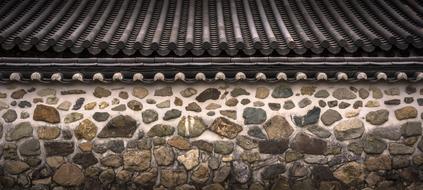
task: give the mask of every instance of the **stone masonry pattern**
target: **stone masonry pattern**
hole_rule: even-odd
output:
[[[120,83],[104,84],[100,83],[88,84],[11,84],[0,86],[0,189],[60,190],[65,189],[167,189],[186,190],[201,189],[205,190],[238,189],[260,190],[311,189],[331,190],[350,189],[404,189],[411,190],[423,189],[423,144],[422,131],[423,109],[423,83],[322,83],[318,82],[278,83],[229,83],[187,84],[183,83],[127,84]]]

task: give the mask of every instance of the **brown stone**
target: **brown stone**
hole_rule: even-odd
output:
[[[60,116],[58,111],[53,107],[40,104],[38,104],[35,109],[34,111],[33,118],[36,121],[44,121],[50,123],[59,123],[60,121]]]
[[[186,150],[190,149],[191,146],[188,140],[180,136],[174,136],[169,139],[168,138],[167,144],[168,144],[178,149],[182,150]]]
[[[323,140],[316,138],[311,137],[304,133],[298,133],[294,138],[291,143],[290,145],[292,149],[296,151],[301,153],[319,155],[325,153],[327,149],[327,142]]]
[[[363,181],[365,176],[364,173],[363,165],[359,163],[355,162],[350,162],[340,167],[334,172],[334,176],[341,181],[346,184],[349,184],[355,182],[361,182]]]
[[[37,130],[38,137],[39,139],[48,140],[56,139],[60,134],[60,128],[56,127],[52,127],[42,126],[43,127],[39,127]]]
[[[232,139],[236,137],[242,130],[242,126],[239,125],[223,117],[219,117],[214,120],[209,129],[219,135]]]
[[[415,118],[417,117],[417,109],[411,106],[407,106],[396,110],[395,113],[396,118],[399,120],[401,120]]]
[[[14,175],[19,174],[23,172],[28,170],[30,167],[29,165],[24,162],[20,161],[12,160],[6,160],[4,163],[3,168],[4,166],[5,171],[9,173],[10,174]]]
[[[268,120],[263,126],[267,134],[269,139],[274,139],[289,138],[291,134],[292,134],[294,130],[292,127],[284,117],[282,116],[277,115]]]
[[[178,186],[183,184],[186,183],[188,176],[187,178],[187,173],[185,170],[179,169],[175,170],[165,169],[163,170],[161,170],[160,177],[160,183],[166,187],[170,188]]]
[[[55,173],[53,177],[53,181],[60,185],[65,186],[77,186],[81,185],[84,181],[84,175],[81,169],[77,166],[73,164],[67,163],[66,163],[59,167],[59,168]]]
[[[84,142],[78,145],[78,146],[81,151],[86,152],[90,152],[92,150],[93,146],[94,145],[90,142]]]
[[[79,139],[84,139],[90,141],[95,138],[97,131],[97,127],[91,120],[87,119],[84,119],[75,130],[74,132],[76,137]]]
[[[364,164],[365,165],[367,170],[371,171],[386,170],[391,170],[391,158],[387,155],[379,155],[381,156],[368,157]]]
[[[144,171],[150,167],[151,155],[150,151],[148,150],[128,150],[123,153],[123,156],[124,168],[129,170],[140,171]]]

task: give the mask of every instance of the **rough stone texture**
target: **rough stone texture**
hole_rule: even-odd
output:
[[[358,119],[352,119],[348,120],[342,121],[335,126],[334,131],[334,132],[336,139],[340,140],[340,141],[353,139],[361,137],[361,136],[364,132],[365,129],[362,121]]]
[[[286,85],[282,84],[278,86],[274,88],[274,89],[271,96],[274,98],[287,98],[292,96],[293,94],[293,92],[291,88]]]
[[[339,88],[335,90],[332,94],[333,97],[339,100],[344,100],[344,99],[348,100],[357,98],[356,94],[355,94],[350,90],[346,88]]]
[[[339,168],[334,172],[334,176],[341,181],[346,184],[349,184],[355,182],[360,182],[364,180],[364,172],[363,165],[359,163],[355,162],[351,162],[344,165]]]
[[[55,127],[41,126],[43,127],[39,127],[37,130],[38,137],[39,139],[48,140],[56,139],[60,134],[60,129],[59,127]]]
[[[144,123],[148,124],[154,122],[158,120],[158,114],[155,110],[149,109],[148,109],[142,112],[142,119]]]
[[[177,160],[184,165],[184,167],[188,170],[190,170],[199,164],[199,150],[197,149],[193,149],[186,152],[186,153],[181,155],[177,157]]]
[[[128,150],[123,153],[123,158],[124,168],[128,170],[139,171],[144,171],[150,167],[151,158],[151,154],[150,151],[142,150]]]
[[[73,142],[63,141],[47,141],[49,142],[44,142],[45,151],[47,156],[66,156],[73,153],[74,151],[74,144]]]
[[[263,127],[266,131],[268,138],[271,139],[289,138],[291,134],[292,134],[294,130],[292,127],[284,117],[280,116],[274,116],[266,122],[263,126]]]
[[[27,137],[31,137],[33,132],[33,129],[30,123],[28,122],[22,122],[18,124],[13,128],[9,129],[6,134],[6,140],[9,141],[14,141]]]
[[[366,116],[366,121],[374,125],[381,125],[386,122],[388,121],[389,115],[389,111],[385,109],[380,110],[374,111],[368,113]]]
[[[149,137],[153,137],[157,136],[159,137],[163,137],[171,135],[175,132],[175,128],[169,125],[158,124],[156,125],[155,125],[151,128],[150,129],[147,133],[147,134]]]
[[[128,116],[119,115],[108,122],[107,124],[98,135],[99,138],[108,138],[119,137],[128,138],[132,137],[134,133],[138,126],[136,121],[132,117]]]
[[[266,112],[261,108],[256,108],[248,107],[244,109],[243,116],[244,120],[244,124],[248,125],[251,124],[260,124],[264,122],[266,120],[267,116]]]
[[[97,131],[97,127],[91,120],[87,119],[84,119],[75,130],[74,132],[76,137],[79,139],[84,139],[90,141],[96,137]]]
[[[330,109],[326,111],[322,114],[321,119],[321,121],[327,126],[329,126],[338,121],[342,119],[342,117],[340,113],[332,109]]]
[[[411,106],[408,106],[395,110],[395,115],[398,120],[403,120],[407,119],[416,118],[417,116],[417,109]]]
[[[318,155],[319,154],[323,154],[327,149],[327,142],[324,142],[326,141],[315,138],[309,136],[304,133],[298,133],[292,140],[290,146],[293,150],[301,153]]]
[[[60,116],[58,111],[53,107],[48,106],[40,104],[38,104],[35,109],[33,115],[33,119],[36,121],[43,121],[49,123],[59,123],[60,121]]]
[[[238,134],[238,133],[242,131],[242,127],[239,125],[223,117],[218,117],[220,118],[216,118],[210,126],[209,129],[214,132],[220,135],[231,139],[235,138]]]
[[[259,152],[265,154],[282,154],[288,149],[289,141],[286,139],[281,139],[279,140],[267,140],[259,141],[258,148],[259,146]]]
[[[221,93],[218,89],[214,88],[209,88],[205,90],[200,93],[196,98],[197,101],[200,102],[204,102],[208,100],[217,100],[219,97]]]
[[[307,111],[306,115],[302,116],[294,116],[293,119],[296,125],[300,127],[303,127],[308,125],[317,123],[319,119],[321,109],[318,107],[314,107],[314,108],[308,111]]]
[[[207,128],[206,124],[204,124],[204,122],[200,117],[194,116],[190,116],[186,117],[184,116],[179,122],[177,127],[178,131],[178,135],[189,138],[194,138],[200,136]]]
[[[66,163],[59,167],[59,168],[55,173],[53,176],[53,181],[60,185],[65,186],[77,186],[81,185],[84,181],[84,175],[81,169],[77,166],[73,164],[67,163]]]
[[[183,183],[186,183],[188,176],[187,178],[187,173],[186,171],[181,169],[176,170],[172,170],[166,169],[161,171],[160,183],[166,187],[170,188],[185,184]]]

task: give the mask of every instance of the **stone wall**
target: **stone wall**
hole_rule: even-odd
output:
[[[423,150],[422,129],[423,83],[319,83],[315,82],[293,83],[222,83],[202,83],[188,84],[179,83],[131,84],[12,84],[0,86],[0,189],[154,189],[255,189],[346,189],[352,187],[356,189],[423,189]]]

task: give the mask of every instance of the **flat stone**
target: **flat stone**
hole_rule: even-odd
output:
[[[163,137],[173,135],[175,128],[169,125],[157,124],[156,124],[147,132],[147,136],[152,137],[158,136],[159,137]]]
[[[14,122],[17,118],[17,112],[15,110],[11,109],[7,110],[2,116],[2,118],[3,118],[5,122],[9,123]]]
[[[98,98],[102,98],[107,97],[111,95],[111,91],[103,87],[96,87],[94,90],[93,95]]]
[[[204,140],[195,140],[197,141],[193,141],[191,144],[196,147],[201,150],[206,151],[211,153],[213,150],[213,144],[208,142]]]
[[[311,104],[313,102],[308,98],[304,98],[298,102],[298,106],[301,108],[303,108]]]
[[[177,128],[178,130],[178,135],[188,138],[194,138],[199,136],[207,129],[207,125],[204,122],[201,117],[195,116],[187,116],[182,117],[178,124]]]
[[[154,122],[158,120],[158,114],[155,110],[151,109],[148,109],[142,112],[142,119],[144,123],[148,124]]]
[[[364,168],[362,164],[355,162],[350,162],[342,166],[335,170],[334,175],[335,177],[341,181],[346,184],[349,184],[355,182],[361,182],[363,181],[365,176],[364,173]]]
[[[402,137],[407,137],[420,136],[422,133],[421,122],[409,122],[402,124],[400,130]]]
[[[61,91],[60,94],[63,95],[73,95],[86,94],[86,91],[78,89],[71,89],[73,90],[69,90]]]
[[[213,179],[213,182],[220,183],[225,181],[228,177],[231,172],[231,167],[229,166],[223,166],[219,168],[216,172]]]
[[[253,163],[261,160],[261,154],[259,152],[255,151],[245,151],[241,153],[240,157],[242,161],[245,161],[249,163]]]
[[[387,105],[398,105],[402,102],[401,101],[400,99],[390,99],[392,100],[388,100],[384,101],[384,104]]]
[[[387,145],[385,141],[376,137],[373,137],[369,136],[365,138],[364,138],[362,142],[363,142],[363,149],[366,153],[371,154],[381,154],[387,147]]]
[[[321,119],[321,121],[327,126],[329,126],[338,121],[342,119],[342,117],[340,113],[332,109],[330,109],[326,111],[322,114]]]
[[[98,135],[99,138],[114,138],[118,137],[127,138],[131,138],[138,127],[137,121],[132,118],[132,117],[125,115],[119,115],[110,120],[107,124]]]
[[[294,130],[290,124],[288,122],[283,116],[276,115],[267,121],[263,126],[263,127],[267,133],[268,139],[274,139],[289,138],[294,131]]]
[[[283,164],[274,164],[266,167],[264,169],[261,173],[261,178],[265,180],[271,180],[276,178],[280,175],[286,172],[286,166]]]
[[[263,154],[283,154],[288,148],[289,141],[286,139],[280,139],[278,140],[265,140],[259,141],[258,148],[259,148],[259,152]]]
[[[73,142],[65,141],[45,141],[44,144],[45,151],[47,156],[66,156],[73,153],[74,151],[74,144]]]
[[[233,162],[232,163],[232,175],[235,179],[236,181],[240,183],[244,183],[248,182],[251,177],[251,170],[248,164],[245,163],[240,161],[235,161]]]
[[[392,87],[394,88],[391,88],[384,90],[385,94],[390,95],[388,96],[393,96],[400,95],[400,89],[396,87]]]
[[[346,88],[337,88],[334,92],[333,90],[332,96],[335,98],[339,100],[348,100],[357,98],[357,95],[353,92],[350,90]]]
[[[314,94],[314,97],[319,98],[326,98],[330,96],[329,92],[326,90],[323,89],[318,91]]]
[[[34,139],[30,139],[25,141],[19,146],[19,153],[23,156],[36,156],[41,154],[40,148],[40,144],[38,140]]]
[[[93,144],[90,142],[82,142],[84,143],[80,143],[78,146],[79,149],[83,152],[91,152],[93,148]]]
[[[197,101],[200,102],[204,102],[208,100],[217,100],[219,97],[221,93],[218,89],[214,88],[209,88],[205,90],[199,94],[196,98]]]
[[[317,123],[319,119],[321,110],[319,107],[313,107],[313,109],[309,110],[306,115],[302,116],[293,116],[293,119],[296,125],[300,127],[302,127],[313,124]]]
[[[66,163],[59,167],[59,168],[55,173],[53,177],[53,181],[60,185],[65,186],[77,186],[81,185],[84,181],[84,175],[82,170],[77,166],[73,164],[67,163]]]
[[[160,146],[159,148],[155,149],[154,149],[153,153],[157,164],[160,165],[166,166],[172,164],[174,159],[174,156],[173,149],[167,146]]]
[[[184,165],[184,167],[188,170],[190,170],[197,166],[199,163],[199,150],[197,149],[192,149],[181,155],[177,157],[177,159],[180,163]]]
[[[53,124],[61,122],[60,121],[60,116],[58,111],[53,107],[40,104],[38,104],[35,109],[34,111],[33,118],[36,121],[43,121],[49,123],[53,123]]]
[[[338,105],[338,101],[336,100],[331,100],[333,101],[328,101],[328,105],[330,108],[335,107]]]
[[[191,146],[190,142],[186,139],[180,136],[174,136],[169,139],[168,138],[167,144],[169,144],[171,146],[181,150],[187,150],[191,148]]]
[[[66,123],[66,124],[75,122],[80,120],[85,116],[82,113],[74,112],[67,114],[64,119],[64,123]]]
[[[250,150],[258,147],[258,144],[256,140],[249,137],[245,135],[238,135],[236,139],[236,143],[241,147],[246,150]]]
[[[360,88],[358,92],[359,93],[359,97],[362,99],[367,99],[365,98],[369,97],[369,91],[363,88]]]
[[[143,87],[139,86],[137,86],[133,88],[132,95],[135,97],[142,99],[148,95],[149,93],[147,89]]]
[[[277,103],[268,103],[269,108],[273,111],[279,111],[281,108],[281,104]]]
[[[248,135],[253,137],[256,138],[261,139],[265,139],[267,138],[265,134],[263,132],[261,128],[257,126],[253,126],[249,128],[247,132]]]
[[[168,169],[164,169],[160,171],[160,183],[164,186],[170,188],[185,184],[187,181],[188,176],[186,171],[181,169],[174,170]]]
[[[16,99],[22,99],[27,93],[24,89],[21,89],[17,90],[11,93],[11,98]]]
[[[335,129],[334,132],[336,139],[341,141],[354,139],[357,138],[361,137],[365,130],[363,122],[361,120],[355,118],[351,119],[342,121],[336,125],[334,129]]]
[[[234,143],[230,141],[215,141],[214,144],[214,152],[218,154],[228,155],[229,154],[233,152],[234,148]]]
[[[57,109],[60,110],[65,111],[69,111],[70,108],[72,104],[70,101],[64,101],[58,105]]]
[[[193,102],[190,103],[184,108],[188,111],[199,112],[201,112],[202,109],[201,108],[197,103]]]
[[[100,158],[102,159],[100,160],[101,164],[107,167],[117,168],[123,165],[123,160],[121,156],[116,154],[109,154]]]
[[[267,118],[267,115],[265,111],[261,108],[256,108],[248,107],[244,109],[243,116],[244,120],[244,124],[248,125],[249,124],[260,124],[264,122]]]
[[[386,170],[391,170],[392,168],[391,164],[392,162],[391,158],[387,155],[382,155],[378,156],[372,156],[368,157],[364,163],[365,166],[367,170],[371,171]]]
[[[319,154],[323,154],[327,149],[327,142],[323,140],[316,138],[311,137],[304,133],[298,133],[292,140],[290,146],[293,150],[301,153],[319,155]]]
[[[166,111],[164,116],[163,119],[163,120],[167,120],[165,121],[175,119],[180,117],[182,112],[180,110],[176,109],[172,109],[167,111]]]
[[[317,87],[315,86],[302,86],[300,90],[301,94],[302,95],[306,95],[310,96],[313,95]]]
[[[9,107],[9,106],[6,102],[2,101],[0,101],[0,111],[6,109],[10,108]]]
[[[414,151],[414,147],[411,147],[403,144],[397,143],[389,143],[389,147],[388,149],[391,155],[403,155],[412,154]]]
[[[395,115],[398,120],[402,120],[416,118],[417,116],[417,109],[411,106],[405,106],[405,107],[395,110]]]
[[[280,84],[282,85],[279,85],[275,88],[274,89],[271,96],[274,98],[287,98],[292,96],[293,94],[293,93],[292,89],[288,86],[284,84]]]
[[[283,107],[285,110],[289,110],[295,108],[295,105],[293,101],[291,100],[287,100],[286,102],[285,100]]]
[[[134,111],[140,111],[144,108],[143,107],[142,103],[136,100],[130,100],[127,104],[128,108]]]
[[[5,160],[3,166],[4,170],[8,173],[14,175],[16,175],[26,171],[31,168],[30,167],[30,166],[24,162],[20,161],[12,160]]]
[[[88,119],[84,119],[75,129],[74,131],[75,135],[78,139],[84,139],[90,141],[95,138],[95,137],[97,133],[97,127],[92,121]]]
[[[51,157],[46,157],[46,161],[47,165],[51,167],[52,168],[56,169],[57,168],[64,163],[65,163],[65,161],[64,157],[58,156],[53,156]]]
[[[144,171],[150,167],[151,157],[151,155],[150,150],[126,150],[123,154],[123,156],[124,168],[131,171]]]
[[[339,104],[339,108],[341,109],[345,109],[347,108],[352,104],[345,102],[343,102],[343,101]]]
[[[270,93],[270,90],[266,87],[257,87],[255,97],[260,99],[264,99],[268,97]]]
[[[163,101],[157,104],[156,105],[157,108],[169,108],[170,106],[170,100],[167,100]]]
[[[266,104],[264,102],[260,101],[254,101],[253,104],[254,107],[262,107]]]
[[[387,121],[388,121],[389,117],[389,111],[385,109],[380,109],[382,110],[373,111],[369,112],[366,116],[366,121],[370,123],[370,124],[377,125],[381,125]]]
[[[168,96],[172,96],[173,94],[172,88],[169,86],[164,87],[159,89],[156,89],[154,93],[154,96],[163,96],[161,97]]]
[[[234,88],[230,93],[232,97],[236,97],[244,95],[249,95],[251,94],[244,89],[242,88]]]
[[[9,141],[16,141],[23,138],[28,137],[32,137],[33,129],[30,123],[31,122],[20,122],[22,123],[18,123],[15,127],[8,130],[6,134],[6,140]]]
[[[396,155],[398,156],[393,156],[392,159],[392,168],[394,169],[398,169],[405,168],[409,166],[410,166],[410,162],[409,155]],[[408,171],[403,171],[406,172]]]
[[[107,120],[109,118],[110,114],[106,112],[95,112],[92,117],[93,117],[94,120],[98,122],[102,122]]]
[[[175,106],[182,106],[183,104],[183,100],[181,98],[177,97],[175,97],[174,102]]]
[[[76,164],[80,165],[84,168],[86,168],[90,166],[98,163],[98,159],[95,157],[93,153],[89,152],[84,152],[82,153],[78,153],[73,156],[72,161]]]
[[[79,110],[81,108],[85,101],[85,98],[78,98],[75,103],[73,107],[72,106],[72,110]]]
[[[220,110],[219,113],[223,116],[225,116],[231,119],[236,120],[237,118],[237,111],[235,110]]]
[[[312,125],[308,127],[307,130],[320,138],[328,138],[332,135],[330,131],[324,128],[317,125]]]
[[[117,106],[116,106],[110,109],[113,111],[120,111],[121,112],[126,110],[126,105],[125,104],[121,104]]]
[[[404,101],[406,104],[410,104],[414,102],[414,98],[412,97],[404,97]]]
[[[371,130],[370,133],[373,137],[374,136],[381,138],[397,141],[398,140],[401,138],[400,128],[391,126],[393,127],[377,127]]]
[[[227,105],[229,107],[233,107],[237,105],[239,101],[235,98],[229,98],[229,99],[225,101],[225,105]]]
[[[181,96],[185,97],[187,97],[185,98],[190,97],[194,95],[197,94],[197,90],[193,88],[189,87],[190,88],[187,88],[183,90],[180,92]]]
[[[328,163],[328,158],[326,156],[320,155],[307,155],[304,160],[305,163],[310,164],[324,164]]]
[[[242,126],[239,125],[223,117],[217,117],[210,126],[209,129],[219,135],[224,137],[232,139],[236,137],[242,130],[243,129]]]
[[[59,100],[60,99],[54,96],[50,96],[52,97],[47,97],[46,102],[46,103],[50,105],[54,105],[58,103]]]

